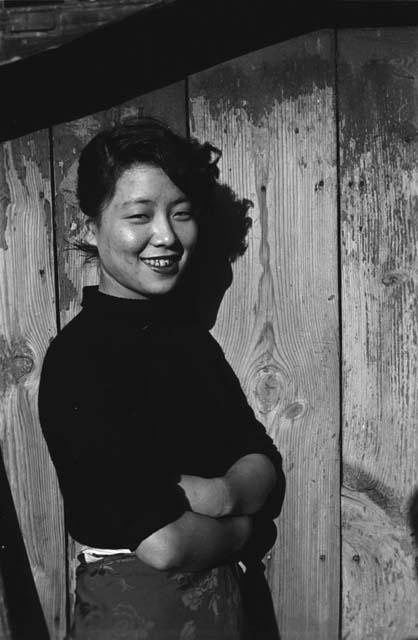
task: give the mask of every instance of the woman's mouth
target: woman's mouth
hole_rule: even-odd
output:
[[[149,267],[153,270],[162,273],[168,273],[170,274],[178,272],[178,263],[181,257],[178,253],[174,255],[153,257],[147,258],[143,257],[139,258]]]

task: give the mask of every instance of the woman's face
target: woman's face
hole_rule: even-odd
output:
[[[99,224],[90,221],[88,241],[98,248],[101,270],[99,290],[110,295],[126,298],[146,298],[167,293],[174,288],[188,263],[197,241],[197,224],[190,202],[181,190],[175,185],[161,168],[152,165],[140,164],[127,169],[118,179],[114,196],[108,205],[103,209]]]

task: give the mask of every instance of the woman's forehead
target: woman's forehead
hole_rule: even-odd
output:
[[[119,178],[116,185],[115,196],[119,204],[123,205],[132,203],[148,205],[164,200],[174,204],[190,201],[183,192],[169,177],[162,168],[154,165],[139,164],[126,169]]]

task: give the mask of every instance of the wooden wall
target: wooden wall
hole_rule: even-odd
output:
[[[407,506],[414,487],[418,482],[418,347],[417,343],[418,207],[418,94],[416,80],[418,69],[418,30],[414,29],[347,32],[339,35],[339,112],[341,168],[341,242],[343,377],[342,436],[344,462],[342,502],[343,570],[342,619],[343,637],[376,640],[418,638],[418,592],[412,541],[406,525]]]
[[[76,549],[67,541],[55,476],[42,441],[36,417],[36,392],[42,358],[50,337],[78,312],[82,285],[97,281],[96,269],[83,267],[81,257],[67,246],[84,231],[74,192],[78,150],[104,125],[139,113],[160,116],[181,133],[189,126],[192,134],[222,147],[221,178],[254,202],[253,223],[247,254],[234,266],[234,283],[224,299],[214,333],[223,346],[255,410],[283,453],[288,489],[276,544],[265,563],[283,640],[405,640],[418,637],[418,596],[411,539],[406,523],[407,502],[418,481],[416,419],[417,334],[415,284],[418,268],[415,237],[418,187],[416,167],[418,97],[415,80],[418,70],[417,29],[315,33],[244,56],[112,109],[4,144],[0,164],[0,436],[6,465],[30,561],[53,640],[64,638],[67,602],[71,611]]]

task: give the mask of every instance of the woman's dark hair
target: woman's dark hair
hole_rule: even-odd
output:
[[[86,216],[100,223],[101,212],[113,197],[118,179],[124,171],[137,164],[150,164],[160,167],[191,201],[198,211],[199,219],[199,244],[207,250],[215,242],[220,253],[230,261],[244,253],[246,246],[246,237],[251,221],[247,214],[251,201],[237,199],[232,190],[218,183],[219,171],[217,164],[221,155],[220,150],[207,142],[201,143],[195,139],[179,136],[163,123],[153,118],[143,117],[127,121],[103,130],[92,139],[82,151],[79,159],[77,193],[80,208]],[[97,248],[79,240],[75,245],[87,254],[87,260],[97,257]]]

